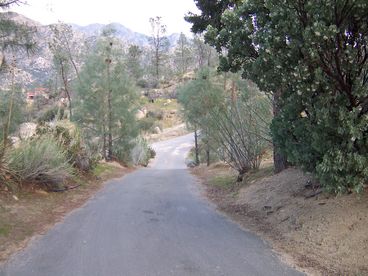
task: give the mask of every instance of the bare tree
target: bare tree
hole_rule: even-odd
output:
[[[165,63],[167,58],[167,54],[169,43],[167,36],[166,38],[167,27],[162,22],[162,18],[158,16],[149,19],[151,26],[152,35],[150,40],[152,48],[153,53],[153,57],[152,61],[154,69],[154,74],[157,81],[160,79],[161,68]]]
[[[77,57],[76,48],[73,44],[75,40],[73,31],[70,25],[59,23],[60,24],[50,26],[53,35],[51,40],[49,43],[49,47],[54,56],[54,60],[56,68],[60,75],[61,79],[63,83],[65,93],[68,99],[68,104],[69,108],[70,118],[72,118],[72,103],[70,87],[70,80],[76,77],[80,81],[79,71],[76,62],[76,55]]]

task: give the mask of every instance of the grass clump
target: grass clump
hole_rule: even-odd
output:
[[[236,176],[234,175],[217,175],[219,176],[215,176],[210,180],[210,184],[218,188],[231,188],[236,182]]]
[[[17,175],[20,183],[35,183],[45,185],[47,188],[52,189],[56,187],[65,180],[71,177],[73,173],[72,165],[68,161],[66,153],[63,149],[62,146],[51,137],[46,135],[37,139],[22,141],[20,145],[16,148],[13,148],[8,151],[6,157],[9,168]]]
[[[97,177],[99,177],[104,174],[107,173],[113,172],[114,168],[110,165],[107,163],[99,163],[94,167],[93,171],[93,175]]]

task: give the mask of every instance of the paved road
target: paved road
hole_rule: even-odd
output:
[[[213,206],[200,197],[195,180],[187,171],[184,164],[184,158],[192,144],[192,137],[188,135],[156,144],[157,157],[150,167],[138,170],[121,179],[112,181],[82,208],[74,212],[45,235],[35,241],[23,252],[14,257],[9,263],[0,269],[0,275],[55,276],[73,276],[159,275],[301,275],[280,262],[264,242],[252,234],[242,230],[235,224],[216,212]]]

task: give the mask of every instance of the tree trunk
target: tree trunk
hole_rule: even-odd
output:
[[[113,139],[112,134],[113,123],[112,109],[112,105],[111,100],[112,102],[111,95],[111,91],[110,89],[109,94],[108,103],[109,113],[108,117],[109,115],[108,121],[109,119],[108,126],[108,159],[111,160],[112,158]]]
[[[106,124],[106,118],[104,115],[104,120],[102,128],[103,130],[103,157],[105,161],[108,161],[107,150],[107,141],[106,137],[107,139]]]
[[[273,145],[273,151],[274,169],[274,173],[278,173],[284,170],[288,167],[288,164],[286,155],[282,153],[278,145],[274,142]],[[274,93],[273,98],[273,114],[275,118],[280,112],[280,109],[279,102],[281,95],[281,89],[280,89]]]
[[[197,129],[196,127],[194,132],[195,144],[195,161],[196,165],[199,165],[199,153],[198,140],[198,136]]]
[[[111,59],[109,55],[106,61],[107,63],[107,83],[108,97],[107,101],[108,107],[108,152],[107,157],[110,162],[112,158],[113,139],[112,134],[113,124],[113,120],[112,101],[112,93],[110,81],[111,81],[110,72]],[[110,46],[112,46],[112,43],[110,43]]]
[[[206,147],[206,152],[207,166],[210,166],[210,149],[208,141]]]
[[[70,93],[68,87],[68,82],[67,77],[65,71],[64,65],[62,61],[60,61],[61,71],[61,73],[64,85],[64,89],[66,93],[68,99],[69,105],[69,112],[70,114],[69,119],[71,122],[72,118],[72,103]]]
[[[11,93],[9,101],[8,110],[8,115],[7,120],[4,127],[3,138],[3,147],[0,153],[0,158],[2,159],[5,153],[7,147],[9,131],[13,113],[14,98],[15,90],[15,57],[13,57],[12,68],[12,72],[11,89]]]

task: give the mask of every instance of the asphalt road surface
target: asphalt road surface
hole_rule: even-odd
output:
[[[275,254],[261,239],[250,233],[245,231],[225,217],[217,213],[214,207],[201,197],[196,180],[186,169],[184,159],[193,143],[191,134],[153,145],[157,152],[157,157],[148,168],[140,169],[120,179],[112,181],[82,208],[72,213],[61,223],[57,225],[45,235],[34,240],[27,249],[13,257],[7,264],[0,268],[0,275],[19,276],[56,276],[60,275],[71,276],[164,275],[302,275],[281,262]]]

